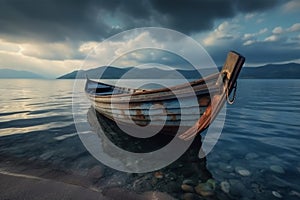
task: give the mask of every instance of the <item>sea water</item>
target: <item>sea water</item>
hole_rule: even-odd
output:
[[[217,183],[215,198],[230,199],[274,199],[278,198],[289,199],[300,199],[300,80],[248,80],[244,79],[238,81],[237,95],[235,104],[228,106],[225,123],[222,133],[215,147],[206,157],[207,169]],[[0,84],[0,156],[3,160],[7,159],[14,160],[22,159],[37,162],[43,161],[63,169],[86,170],[98,163],[85,149],[79,138],[73,121],[72,102],[73,80],[36,80],[14,79],[1,79]],[[172,173],[179,176],[181,172],[174,169]],[[182,194],[181,190],[172,194]],[[179,186],[183,183],[177,182]],[[114,176],[110,172],[109,176]]]

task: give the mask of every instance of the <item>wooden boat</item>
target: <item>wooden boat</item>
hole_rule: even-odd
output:
[[[131,127],[131,131],[135,131],[143,137],[149,137],[147,130],[151,131],[156,130],[161,131],[164,133],[174,135],[180,132],[179,138],[187,140],[206,129],[213,121],[227,100],[230,104],[233,103],[236,90],[236,82],[240,71],[246,58],[235,52],[229,52],[225,63],[222,69],[219,73],[213,74],[195,81],[167,88],[145,90],[136,88],[136,89],[115,86],[87,79],[85,91],[93,106],[96,110],[104,116],[120,125],[127,127]],[[230,99],[230,94],[233,92],[233,99]]]

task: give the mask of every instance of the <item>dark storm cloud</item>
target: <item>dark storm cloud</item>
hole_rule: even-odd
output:
[[[249,12],[260,11],[271,8],[276,5],[279,1],[271,0],[251,0],[253,1],[247,0],[241,0],[237,2],[236,7],[238,9],[241,11]]]
[[[8,37],[12,37],[16,36],[21,39],[26,39],[30,38],[38,40],[60,41],[71,37],[72,39],[77,38],[85,38],[89,37],[96,32],[101,32],[101,29],[106,30],[106,28],[102,21],[99,21],[96,25],[95,23],[93,7],[90,1],[54,1],[56,0],[48,1],[44,0],[38,1],[28,0],[30,1],[20,1],[12,0],[10,1],[1,1],[0,6],[0,19],[1,33],[6,35]]]
[[[153,0],[153,7],[161,14],[166,16],[167,20],[167,24],[163,24],[165,25],[178,30],[186,33],[195,32],[212,28],[214,20],[222,18],[228,18],[233,16],[240,12],[251,12],[271,8],[278,2],[274,0],[270,1],[252,0],[253,1],[235,0],[201,0],[203,1],[196,0],[184,1],[180,0],[166,1],[157,0]]]
[[[69,39],[76,40],[97,40],[120,31],[112,27],[112,22],[109,21],[108,16],[115,17],[121,16],[125,14],[129,16],[133,19],[124,25],[127,26],[128,23],[130,27],[134,26],[132,24],[135,19],[143,19],[150,16],[146,9],[140,9],[145,7],[143,1],[134,1],[134,3],[129,3],[132,1],[117,1],[75,0],[30,0],[26,1],[18,0],[0,1],[0,33],[10,39],[16,37],[19,39],[29,39],[53,41],[60,41]]]
[[[136,27],[153,26],[161,26],[174,29],[186,33],[190,33],[210,29],[215,19],[232,17],[240,12],[250,12],[273,8],[278,1],[272,0],[267,1],[255,0],[250,1],[238,0],[191,0],[187,1],[175,0],[170,1],[152,0],[129,0],[125,1],[117,0],[25,0],[0,0],[0,36],[8,40],[33,40],[54,41],[77,40],[81,41],[94,40],[99,40],[121,31]]]

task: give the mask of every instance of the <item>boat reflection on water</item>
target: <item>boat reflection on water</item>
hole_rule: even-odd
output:
[[[104,151],[109,154],[109,148],[106,149],[106,143],[108,140],[120,148],[126,151],[137,153],[146,153],[158,150],[168,144],[174,137],[174,136],[163,134],[162,135],[163,129],[157,134],[151,137],[147,138],[138,138],[127,134],[121,130],[115,122],[107,118],[98,112],[91,106],[88,111],[87,116],[88,121],[90,125],[93,130],[98,136],[102,142],[102,147]],[[164,174],[172,174],[177,177],[172,177],[178,181],[175,182],[182,182],[187,179],[192,180],[196,183],[201,182],[205,182],[210,179],[212,179],[211,173],[207,170],[206,163],[206,157],[200,159],[198,156],[199,151],[201,148],[201,135],[199,134],[194,140],[189,148],[181,157],[171,164],[158,171],[162,172]]]

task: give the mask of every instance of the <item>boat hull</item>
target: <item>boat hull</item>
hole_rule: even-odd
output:
[[[177,134],[179,130],[183,135],[190,137],[206,129],[216,116],[223,106],[234,87],[239,73],[245,59],[240,55],[234,52],[230,52],[221,72],[189,83],[167,88],[148,90],[134,89],[110,85],[94,81],[88,79],[86,84],[85,91],[93,106],[96,110],[104,116],[114,121],[119,125],[125,127],[131,127],[131,131],[135,131],[168,130],[165,134]]]

